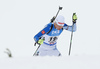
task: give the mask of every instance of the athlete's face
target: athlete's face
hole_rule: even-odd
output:
[[[55,23],[54,24],[55,28],[59,30],[63,28],[63,26],[60,26]]]

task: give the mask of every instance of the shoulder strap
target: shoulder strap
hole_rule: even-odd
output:
[[[50,28],[49,32],[46,33],[49,34],[53,27],[53,23]]]

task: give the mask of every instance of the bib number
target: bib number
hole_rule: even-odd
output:
[[[58,38],[59,37],[50,37],[48,41],[50,44],[54,44]]]

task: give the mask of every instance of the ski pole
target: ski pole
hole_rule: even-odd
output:
[[[33,55],[34,57],[36,55],[38,48],[39,50],[40,44]]]
[[[43,41],[46,39],[44,38],[40,38],[37,43],[39,45],[34,54],[33,55],[33,56],[36,55],[37,52],[41,44],[43,44]],[[36,44],[35,42],[35,44],[34,47]]]
[[[71,49],[72,42],[73,32],[73,26],[72,24],[72,30],[71,35],[70,44],[69,51],[69,55],[70,57]]]
[[[69,56],[70,56],[72,43],[73,31],[74,26],[74,22],[73,22],[71,35],[70,43],[69,52]],[[75,16],[75,19],[73,17],[75,15],[77,14],[75,13],[73,13],[72,20],[74,20],[75,20],[76,23],[77,17]]]

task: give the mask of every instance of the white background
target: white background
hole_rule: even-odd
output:
[[[35,51],[37,47],[34,47],[34,43],[33,37],[48,23],[49,23],[51,18],[56,15],[56,14],[60,5],[61,6],[64,8],[60,11],[59,15],[63,15],[65,18],[65,20],[66,24],[71,25],[72,25],[72,15],[75,11],[76,13],[78,18],[77,23],[77,30],[73,35],[72,48],[71,55],[100,55],[100,42],[99,44],[100,38],[100,26],[99,28],[100,22],[100,4],[99,0],[0,0],[0,57],[8,57],[6,56],[8,55],[3,52],[7,50],[5,49],[8,48],[11,50],[13,57],[20,56],[32,56]],[[71,32],[65,30],[60,36],[58,41],[58,45],[57,47],[62,54],[62,56],[68,56],[68,52],[70,43]]]

